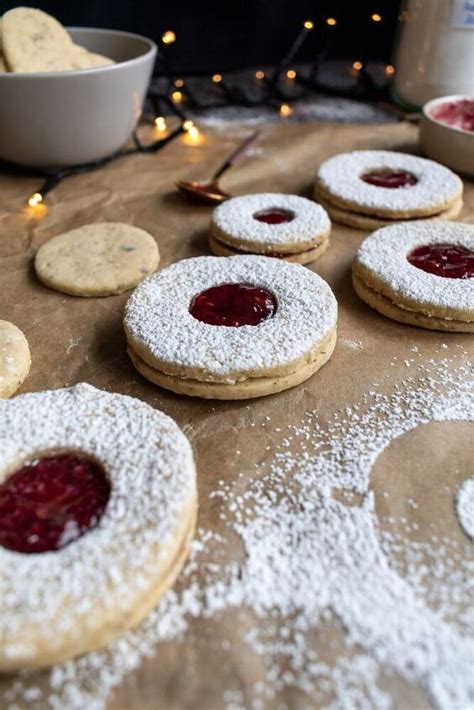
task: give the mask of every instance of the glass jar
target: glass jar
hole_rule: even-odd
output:
[[[392,87],[392,96],[396,102],[408,109],[417,110],[427,101],[440,96],[458,94],[474,96],[474,0],[403,0],[400,14],[393,61],[396,71]]]

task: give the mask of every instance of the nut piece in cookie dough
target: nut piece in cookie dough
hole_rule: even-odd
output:
[[[353,262],[352,274],[354,287],[360,298],[380,313],[396,321],[434,330],[461,332],[474,332],[474,226],[455,222],[415,221],[384,227],[370,235],[361,245]]]
[[[13,324],[4,320],[0,320],[0,399],[5,399],[11,397],[19,388],[27,376],[30,369],[31,359],[28,342],[22,331]]]
[[[328,284],[315,273],[289,261],[260,256],[240,255],[227,258],[217,257],[199,257],[181,261],[156,274],[138,287],[127,302],[124,323],[130,358],[140,373],[155,384],[181,394],[212,399],[249,399],[279,392],[303,383],[331,357],[336,342],[337,302]]]
[[[0,671],[49,666],[103,647],[142,621],[173,583],[186,559],[194,533],[197,510],[196,472],[190,443],[171,418],[137,399],[79,384],[71,388],[21,395],[3,403],[0,436],[0,580],[1,595],[0,636]]]
[[[97,297],[119,294],[133,288],[157,269],[160,260],[159,251],[155,241],[149,233],[132,225],[117,223],[97,223],[82,226],[53,238],[40,247],[35,257],[35,268],[38,278],[48,287],[67,294],[86,297]]]
[[[325,161],[318,170],[314,191],[315,197],[327,210],[333,220],[360,229],[372,230],[397,222],[416,219],[452,220],[457,217],[462,207],[463,184],[459,177],[447,168],[433,161],[407,154],[391,151],[372,151],[368,150],[339,154]]]
[[[302,264],[310,263],[323,254],[328,247],[331,224],[326,211],[319,205],[308,199],[295,195],[272,193],[258,193],[233,198],[221,204],[214,210],[209,229],[209,242],[212,252],[218,256],[231,256],[241,254],[258,254]]]

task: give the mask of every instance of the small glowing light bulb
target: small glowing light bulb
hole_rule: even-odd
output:
[[[308,30],[312,30],[314,27],[314,23],[310,20],[308,20],[304,22],[304,28]]]
[[[156,127],[158,131],[162,133],[166,132],[167,128],[166,120],[163,116],[159,116],[155,118],[154,122]]]
[[[171,95],[172,101],[175,103],[181,103],[183,99],[183,95],[182,92],[178,91],[174,91]]]
[[[287,104],[282,104],[280,107],[279,111],[281,116],[285,116],[283,117],[289,116],[293,113],[293,109]]]
[[[187,119],[183,122],[182,126],[185,133],[184,139],[186,144],[195,145],[200,145],[202,141],[200,132],[198,128],[192,120]]]
[[[336,18],[332,17],[328,17],[326,20],[326,24],[329,26],[333,27],[334,26],[338,23],[337,22]]]
[[[265,73],[261,70],[259,70],[255,73],[255,77],[259,80],[260,80],[264,79],[265,75]]]
[[[212,80],[214,83],[218,83],[222,81],[222,75],[218,73],[217,73],[212,76]]]
[[[174,82],[175,87],[180,88],[182,88],[184,85],[184,80],[180,78],[178,80],[177,78]]]
[[[43,195],[37,192],[32,195],[29,197],[28,202],[29,206],[34,207],[41,203],[43,199]]]
[[[294,70],[288,70],[287,73],[287,77],[290,79],[295,79],[296,77],[296,71]]]
[[[373,13],[371,16],[372,21],[377,22],[378,22],[382,21],[382,17],[381,15],[377,13]]]
[[[385,69],[385,73],[390,76],[394,74],[395,72],[395,68],[394,66],[389,64],[390,65],[386,65]]]
[[[352,66],[354,70],[359,71],[363,68],[363,63],[360,61],[354,61],[352,65]]]
[[[176,35],[173,30],[168,30],[163,33],[163,34],[161,38],[163,43],[167,45],[174,43],[176,40]]]

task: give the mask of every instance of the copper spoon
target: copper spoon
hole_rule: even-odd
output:
[[[244,155],[249,146],[255,141],[260,131],[256,130],[242,143],[234,150],[212,176],[209,182],[204,183],[197,181],[179,181],[176,183],[178,188],[185,193],[208,203],[219,203],[228,199],[232,196],[220,188],[218,182],[219,178],[231,167],[235,164],[240,157]]]

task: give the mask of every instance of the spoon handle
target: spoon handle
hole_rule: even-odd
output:
[[[237,162],[240,157],[242,157],[248,148],[256,139],[260,132],[259,130],[255,130],[252,134],[243,141],[228,157],[225,161],[212,176],[212,181],[214,181],[221,177],[224,172]]]

